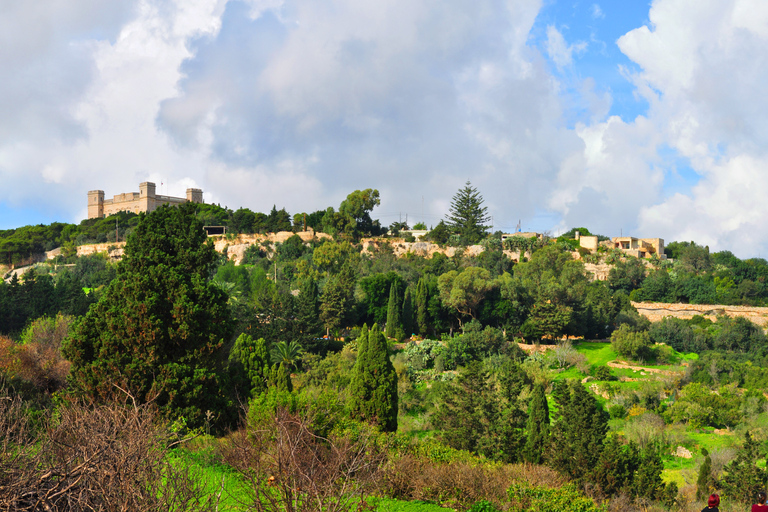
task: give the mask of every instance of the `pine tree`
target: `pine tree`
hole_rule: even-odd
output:
[[[484,199],[468,180],[465,187],[461,189],[453,196],[448,217],[449,225],[461,236],[464,243],[471,244],[478,243],[485,235],[488,227],[486,224],[491,220],[486,207],[483,206]]]
[[[415,316],[413,296],[412,297],[411,287],[407,287],[405,292],[402,309],[402,323],[405,336],[408,337],[415,333],[416,328],[415,323]]]
[[[363,420],[379,425],[384,431],[393,432],[397,430],[398,397],[397,392],[397,374],[389,358],[385,336],[379,330],[375,323],[369,332],[365,326],[358,340],[358,355],[353,372],[353,377],[349,387],[353,405],[353,414]]]
[[[386,330],[386,336],[389,338],[398,338],[398,336],[403,330],[401,318],[401,305],[398,283],[394,281],[390,287],[390,291],[388,304]]]
[[[550,420],[549,415],[549,409],[544,388],[542,384],[537,384],[534,389],[529,410],[528,420],[526,428],[527,434],[526,443],[523,452],[524,459],[529,462],[538,464],[542,462],[548,441]]]

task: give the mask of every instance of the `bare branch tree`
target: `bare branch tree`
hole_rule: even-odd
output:
[[[271,512],[283,511],[290,512],[320,511],[333,512],[345,511],[364,503],[364,497],[386,457],[386,450],[376,445],[373,438],[377,433],[372,429],[363,431],[356,436],[320,436],[313,432],[311,418],[306,414],[293,414],[280,407],[270,420],[261,425],[245,427],[232,436],[230,445],[223,451],[224,460],[242,474],[249,485],[249,495],[241,503],[258,511]]]

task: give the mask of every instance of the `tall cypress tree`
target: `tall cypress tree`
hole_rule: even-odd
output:
[[[414,334],[416,329],[415,324],[414,304],[411,287],[407,287],[405,292],[402,309],[402,323],[404,332],[406,337]]]
[[[398,334],[401,334],[403,329],[401,317],[401,306],[399,294],[399,288],[396,281],[390,287],[390,292],[388,304],[386,330],[386,336],[389,338],[399,338]]]
[[[397,392],[397,377],[396,372],[389,358],[385,336],[379,330],[375,323],[369,332],[364,328],[358,342],[358,356],[353,373],[353,380],[350,386],[354,414],[361,419],[378,425],[385,431],[393,432],[397,430],[398,397]],[[366,339],[361,341],[364,334]]]
[[[303,281],[296,302],[296,322],[301,333],[301,336],[299,341],[305,350],[311,352],[323,352],[326,348],[325,344],[319,336],[322,331],[322,325],[320,321],[320,306],[318,289],[316,281],[311,277],[306,277]]]
[[[368,355],[368,326],[364,324],[359,335],[356,340],[357,353],[355,363],[352,372],[349,389],[350,395],[355,398],[351,401],[352,415],[356,417],[363,417],[362,404],[368,400],[370,396],[366,381],[366,373],[368,365],[367,359]]]
[[[421,276],[417,284],[416,293],[416,311],[415,318],[419,334],[423,337],[427,335],[429,330],[429,291],[427,282],[425,277]]]
[[[525,461],[538,464],[542,462],[549,436],[549,410],[544,388],[543,384],[537,384],[534,389],[530,405],[527,426],[527,438],[523,453]]]

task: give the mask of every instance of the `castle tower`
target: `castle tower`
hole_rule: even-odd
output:
[[[186,197],[187,201],[195,203],[203,203],[203,193],[201,189],[193,188],[186,188]]]
[[[97,218],[102,218],[104,215],[104,190],[93,190],[88,192],[88,219]]]
[[[156,185],[152,182],[142,182],[139,186],[140,190],[139,199],[139,211],[148,212],[153,212],[156,208]]]

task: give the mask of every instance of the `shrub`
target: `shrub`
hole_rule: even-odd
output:
[[[611,347],[621,356],[633,360],[648,360],[652,355],[650,338],[647,331],[636,332],[626,324],[622,324],[611,336]]]
[[[245,492],[238,490],[237,500],[253,510],[264,511],[292,510],[298,512],[308,510],[323,510],[329,512],[346,511],[372,489],[386,454],[385,450],[377,445],[377,431],[369,426],[358,424],[358,428],[324,436],[318,434],[311,425],[319,423],[311,410],[305,407],[299,408],[294,414],[282,406],[257,426],[250,424],[232,435],[227,445],[223,446],[221,454],[224,460],[239,473],[246,487]]]
[[[56,413],[41,420],[42,428],[31,429],[30,416],[18,398],[1,397],[0,409],[0,509],[19,511],[46,510],[133,510],[137,511],[214,510],[213,498],[206,499],[195,478],[185,469],[168,461],[166,446],[177,439],[159,420],[154,407],[117,404],[89,407],[76,403],[63,405]]]
[[[54,318],[40,318],[32,322],[23,332],[21,336],[22,345],[19,349],[19,367],[18,376],[32,384],[37,388],[49,392],[53,392],[64,388],[71,364],[63,357],[61,351],[62,343],[72,328],[74,317],[59,314]]]
[[[568,484],[558,488],[538,486],[531,486],[525,483],[514,483],[508,490],[509,499],[516,504],[516,509],[534,512],[597,512],[606,510],[605,505],[597,506],[593,501],[582,494],[574,484]]]

